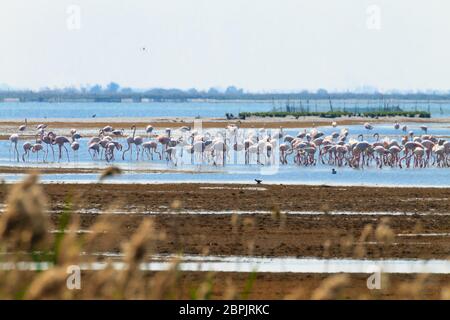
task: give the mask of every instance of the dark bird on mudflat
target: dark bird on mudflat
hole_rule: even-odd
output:
[[[333,167],[332,172],[332,174],[336,174],[337,172]]]
[[[257,184],[261,184],[262,182],[262,180],[256,179],[254,179]]]

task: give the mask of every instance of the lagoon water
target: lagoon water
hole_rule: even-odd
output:
[[[230,183],[255,184],[254,179],[262,179],[264,184],[324,185],[345,186],[380,186],[403,187],[450,187],[450,169],[429,168],[425,169],[370,169],[358,170],[345,168],[339,169],[336,175],[331,175],[331,169],[322,167],[314,168],[308,168],[293,166],[282,166],[276,172],[268,174],[256,167],[240,169],[229,166],[212,172],[208,169],[203,173],[201,168],[198,172],[125,172],[119,176],[106,180],[110,183],[126,183],[131,184],[140,183],[144,184],[167,183],[215,183],[219,184]],[[41,181],[45,183],[55,182],[78,183],[87,183],[99,181],[99,174],[89,173],[67,173],[63,174],[41,174]],[[9,183],[24,179],[24,174],[0,174],[0,178]]]
[[[338,174],[331,174],[332,165],[318,163],[316,166],[303,167],[292,164],[292,156],[289,165],[280,165],[276,163],[272,165],[263,166],[256,164],[256,158],[252,159],[252,164],[245,166],[243,152],[235,156],[231,153],[225,166],[214,166],[203,163],[191,163],[191,156],[185,151],[182,156],[180,147],[177,154],[178,160],[176,165],[159,159],[158,155],[154,155],[154,160],[145,159],[136,161],[136,153],[130,160],[130,152],[126,155],[125,160],[121,160],[122,152],[115,151],[115,161],[107,164],[105,160],[92,160],[87,148],[87,138],[81,138],[80,143],[80,151],[75,155],[68,145],[70,161],[68,163],[64,149],[62,160],[57,160],[58,150],[55,146],[56,158],[53,162],[52,151],[48,156],[48,162],[42,163],[43,151],[39,156],[39,162],[36,158],[37,154],[31,154],[28,162],[17,162],[12,160],[9,155],[10,143],[6,140],[0,141],[0,166],[14,166],[44,168],[101,169],[113,164],[124,169],[124,173],[106,181],[118,183],[255,183],[253,179],[262,179],[264,184],[349,185],[361,186],[430,187],[450,187],[450,168],[438,168],[434,167],[401,169],[388,167],[376,168],[375,163],[363,169],[354,169],[346,167],[335,167]],[[400,130],[395,130],[392,124],[376,124],[374,130],[369,131],[360,125],[347,126],[351,138],[357,138],[358,134],[363,134],[365,139],[371,142],[375,140],[373,133],[378,132],[381,138],[395,139],[399,140],[404,133]],[[86,183],[98,181],[99,173],[66,173],[62,174],[44,174],[40,177],[43,182],[59,182]],[[450,138],[450,125],[445,123],[428,123],[428,133],[446,139]],[[0,174],[0,178],[9,183],[14,182],[23,178],[23,174]],[[417,135],[421,135],[420,124],[414,123],[406,123],[409,131],[413,131]],[[328,135],[341,129],[327,126],[317,128]],[[295,136],[299,132],[305,129],[286,129],[285,133]],[[25,140],[21,140],[18,146],[19,151],[22,155],[22,145]],[[147,139],[144,131],[141,127],[138,133]],[[213,134],[221,131],[216,129],[207,130]],[[126,146],[125,138],[120,138],[119,142]],[[57,132],[57,134],[68,135],[68,132]]]
[[[379,272],[386,273],[423,274],[450,274],[450,261],[446,260],[397,259],[380,259],[376,260],[356,259],[331,259],[309,258],[280,257],[275,258],[263,257],[223,256],[194,256],[187,255],[179,257],[180,261],[178,268],[183,271],[220,272],[241,272],[296,273],[356,273],[361,274]],[[140,263],[140,269],[144,271],[157,271],[166,270],[173,267],[173,260],[176,256],[156,256],[152,257],[153,262]],[[20,262],[16,263],[9,262],[0,264],[0,270],[46,270],[52,267],[52,263],[44,262],[39,263],[33,262]],[[113,261],[109,263],[104,262],[80,263],[81,270],[103,270],[110,265],[117,270],[122,270],[128,266],[123,262]],[[118,258],[122,255],[114,255],[108,257]]]
[[[0,114],[2,119],[20,120],[25,118],[54,119],[91,119],[94,114],[99,118],[117,118],[126,117],[130,118],[153,117],[206,117],[211,118],[224,117],[226,113],[231,113],[236,116],[241,112],[249,112],[270,111],[274,107],[279,108],[284,106],[286,102],[258,101],[244,101],[242,102],[160,102],[138,103],[105,103],[99,102],[93,103],[75,102],[53,103],[39,102],[17,103],[0,103]],[[450,102],[438,104],[431,103],[428,108],[428,101],[419,101],[418,103],[410,102],[400,104],[403,110],[420,110],[425,111],[429,109],[433,117],[450,117]],[[355,107],[364,108],[368,106],[367,101],[348,102],[336,100],[332,103],[335,110],[345,110],[354,111]],[[312,111],[328,111],[330,107],[328,100],[311,100],[308,106],[304,100],[302,106]],[[370,107],[380,107],[373,102]],[[296,107],[300,106],[297,101]]]
[[[403,186],[450,187],[450,168],[392,168],[388,167],[376,168],[374,163],[369,167],[363,169],[337,168],[337,174],[331,175],[331,165],[319,163],[315,166],[311,167],[298,166],[293,164],[263,166],[256,164],[256,159],[249,165],[244,165],[243,154],[238,154],[235,159],[232,154],[224,166],[214,166],[203,163],[192,164],[190,155],[185,152],[181,155],[181,148],[178,152],[178,161],[176,166],[172,163],[168,163],[155,155],[154,160],[144,159],[136,162],[135,154],[131,161],[129,152],[123,161],[121,158],[122,152],[116,152],[116,159],[113,164],[124,169],[124,173],[107,181],[119,183],[186,183],[190,182],[205,183],[254,183],[254,179],[261,179],[264,183],[275,184],[303,184],[316,185],[320,184],[335,185],[379,186]],[[87,139],[83,137],[80,141],[81,147],[76,156],[69,148],[71,162],[67,162],[67,158],[64,149],[62,160],[53,162],[51,150],[48,156],[48,163],[42,163],[43,152],[39,156],[39,161],[36,161],[36,154],[31,154],[28,162],[18,162],[10,160],[9,152],[10,144],[7,140],[0,141],[0,166],[14,166],[44,168],[63,168],[80,169],[95,168],[99,169],[112,165],[103,160],[92,160],[87,150]],[[94,182],[98,180],[98,173],[66,173],[64,174],[45,174],[41,176],[42,182],[66,182],[81,183]],[[369,141],[374,140],[372,136],[373,132],[379,132],[381,138],[386,137],[399,139],[402,131],[394,129],[392,124],[376,125],[374,130],[370,132],[360,126],[349,126],[351,137],[355,138],[360,134],[364,134]],[[429,124],[429,133],[442,137],[450,137],[450,127],[445,124]],[[12,182],[22,179],[22,174],[1,174],[0,177],[7,182]],[[321,127],[318,129],[328,134],[341,128]],[[421,134],[417,124],[410,123],[409,129]],[[290,129],[285,132],[293,135],[304,129]],[[118,140],[125,145],[124,138]],[[55,147],[56,159],[59,153]],[[21,143],[19,149],[22,155]]]

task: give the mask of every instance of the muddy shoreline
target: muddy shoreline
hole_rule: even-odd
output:
[[[156,253],[173,253],[225,255],[290,256],[299,257],[353,257],[361,255],[361,246],[365,258],[391,257],[396,258],[448,258],[450,251],[449,233],[450,229],[450,189],[406,188],[299,186],[264,185],[252,188],[247,185],[207,186],[199,184],[123,185],[105,184],[50,184],[42,186],[49,198],[51,220],[56,226],[62,211],[70,203],[73,211],[80,219],[80,229],[87,229],[102,217],[119,226],[117,232],[102,250],[120,252],[122,242],[130,238],[144,219],[153,219],[156,229],[166,234],[164,240],[158,241],[155,246]],[[375,230],[385,219],[393,234],[392,239],[385,243],[377,238]],[[0,203],[4,203],[5,196],[11,185],[2,185],[0,191]],[[185,214],[191,210],[214,211],[218,214]],[[370,224],[373,230],[367,237],[361,239],[362,232]],[[320,212],[324,214],[288,214],[293,211],[305,211]],[[353,211],[353,214],[335,215],[334,211]],[[232,214],[233,211],[247,211],[255,213]],[[372,215],[373,212],[388,212],[384,214]],[[391,211],[400,215],[388,215]]]
[[[156,185],[86,184],[43,184],[42,188],[47,196],[52,230],[57,230],[63,211],[70,212],[80,231],[92,228],[96,223],[104,221],[114,226],[114,231],[100,231],[92,244],[82,250],[97,261],[114,261],[114,256],[106,254],[123,252],[124,244],[135,235],[142,222],[149,219],[153,221],[153,237],[150,252],[160,254],[210,255],[379,259],[388,258],[450,259],[450,188],[402,188],[254,185],[160,184]],[[200,296],[207,290],[209,299],[309,299],[313,298],[342,299],[437,299],[448,297],[450,293],[450,274],[381,274],[381,290],[368,290],[367,285],[368,274],[281,273],[259,272],[254,274],[241,272],[199,272],[187,271],[174,274],[173,291],[167,291],[168,299],[189,299]],[[166,279],[170,273],[143,272],[146,279]],[[6,196],[12,185],[0,184],[0,204],[4,205]],[[79,232],[81,242],[92,234],[88,232]],[[83,271],[88,283],[95,271]],[[84,297],[91,297],[89,289],[77,293]],[[340,283],[331,291],[329,283]],[[198,211],[212,211],[208,214],[194,214]],[[338,211],[350,211],[346,214],[337,214]],[[6,209],[0,206],[0,213]]]
[[[324,212],[335,211],[421,213],[450,213],[450,188],[374,187],[329,186],[323,185],[314,186],[302,185],[273,185],[209,184],[194,183],[128,184],[46,184],[42,186],[50,198],[51,207],[55,209],[61,208],[61,203],[68,194],[77,199],[77,206],[85,208],[107,209],[113,204],[119,207],[127,208],[131,213],[136,213],[148,211],[167,211],[174,200],[180,201],[182,210],[237,211],[267,211],[278,210],[282,212],[291,211],[319,211]],[[4,201],[5,193],[10,186],[4,185],[0,192],[0,202]]]
[[[245,294],[245,288],[248,282],[249,274],[243,273],[222,273],[207,274],[199,272],[182,272],[179,279],[180,289],[175,299],[188,299],[192,290],[198,289],[204,281],[209,280],[211,284],[211,299],[242,298],[244,294],[246,298],[258,300],[263,299],[311,299],[314,294],[318,294],[326,279],[333,275],[323,274],[301,274],[283,273],[279,274],[267,273],[258,273],[248,295]],[[440,299],[443,295],[442,291],[449,291],[450,275],[432,275],[425,277],[414,275],[397,274],[381,275],[382,285],[380,290],[368,290],[367,285],[367,274],[349,274],[346,283],[339,288],[331,298],[336,299]]]

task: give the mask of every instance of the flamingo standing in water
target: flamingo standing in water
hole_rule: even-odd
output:
[[[153,160],[153,154],[156,153],[159,155],[160,159],[162,158],[161,154],[158,150],[157,152],[157,147],[158,145],[156,141],[147,141],[142,144],[142,158],[144,158],[144,152],[146,152],[149,159]]]
[[[39,161],[39,151],[43,150],[43,148],[42,144],[38,143],[37,143],[33,145],[32,150],[33,153],[36,153],[36,161]]]
[[[364,125],[364,128],[369,131],[374,129],[373,125],[369,124],[371,123],[366,122]]]
[[[65,145],[66,143],[70,145],[70,143],[69,139],[63,136],[58,136],[54,139],[53,144],[56,145],[54,144],[58,145],[59,151],[59,160],[61,160],[62,156],[62,148],[64,147],[65,151],[66,149],[67,159],[69,163],[70,161],[70,159],[68,150],[66,146]]]
[[[25,142],[23,145],[24,153],[22,154],[22,158],[23,162],[27,161],[25,160],[25,156],[27,156],[27,160],[29,160],[29,154],[32,148],[32,144],[29,142]]]
[[[80,145],[78,141],[73,141],[71,144],[71,149],[73,150],[74,154],[74,160],[76,161],[78,158],[78,152]]]
[[[17,146],[19,139],[19,135],[17,134],[12,134],[9,138],[10,143],[10,147],[9,151],[10,159],[11,161],[11,151],[12,147],[14,149],[14,153],[13,157],[17,157],[17,162],[19,162],[19,152],[17,148]]]
[[[95,161],[96,157],[100,154],[100,146],[99,142],[94,141],[88,145],[88,151],[93,161],[94,159]],[[90,152],[92,151],[93,153]]]
[[[40,140],[46,144],[46,150],[44,153],[44,161],[47,161],[48,155],[48,147],[50,146],[52,150],[52,153],[53,161],[55,161],[55,157],[53,145],[53,142],[56,136],[53,132],[49,132],[45,135],[43,134],[43,130],[40,135]]]
[[[428,127],[424,125],[423,125],[419,127],[421,128],[420,129],[423,131],[424,131],[425,134],[427,134]]]
[[[122,145],[119,143],[115,141],[112,141],[108,143],[105,149],[105,158],[107,162],[116,160],[115,159],[114,154],[114,149],[116,149],[120,151],[122,150]]]
[[[170,140],[170,136],[164,135],[159,135],[157,138],[158,142],[162,145],[161,157],[163,156],[168,147]]]
[[[136,126],[134,124],[131,128],[132,131],[133,129],[133,133],[131,137],[127,137],[126,141],[128,146],[127,145],[127,149],[123,151],[122,156],[122,160],[126,159],[125,158],[125,153],[129,151],[130,151],[130,160],[132,160],[132,146],[134,143],[135,134],[136,130]]]
[[[136,158],[138,162],[139,159],[140,147],[143,143],[143,138],[141,136],[137,136],[135,137],[134,138],[134,143],[136,147],[137,158]]]

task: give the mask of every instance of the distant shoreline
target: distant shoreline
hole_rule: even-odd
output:
[[[121,93],[123,92],[111,93],[104,92],[100,93],[66,93],[23,91],[0,91],[0,103],[24,103],[31,102],[54,103],[162,103],[166,102],[177,103],[278,103],[286,103],[300,101],[315,103],[320,102],[339,101],[354,102],[384,105],[387,104],[402,104],[421,103],[421,105],[450,103],[450,94],[428,94],[424,93],[410,94],[352,93],[257,93],[240,94],[238,95],[224,94],[203,94],[191,95],[183,92],[176,94],[167,93],[163,94],[159,94],[143,92]]]

